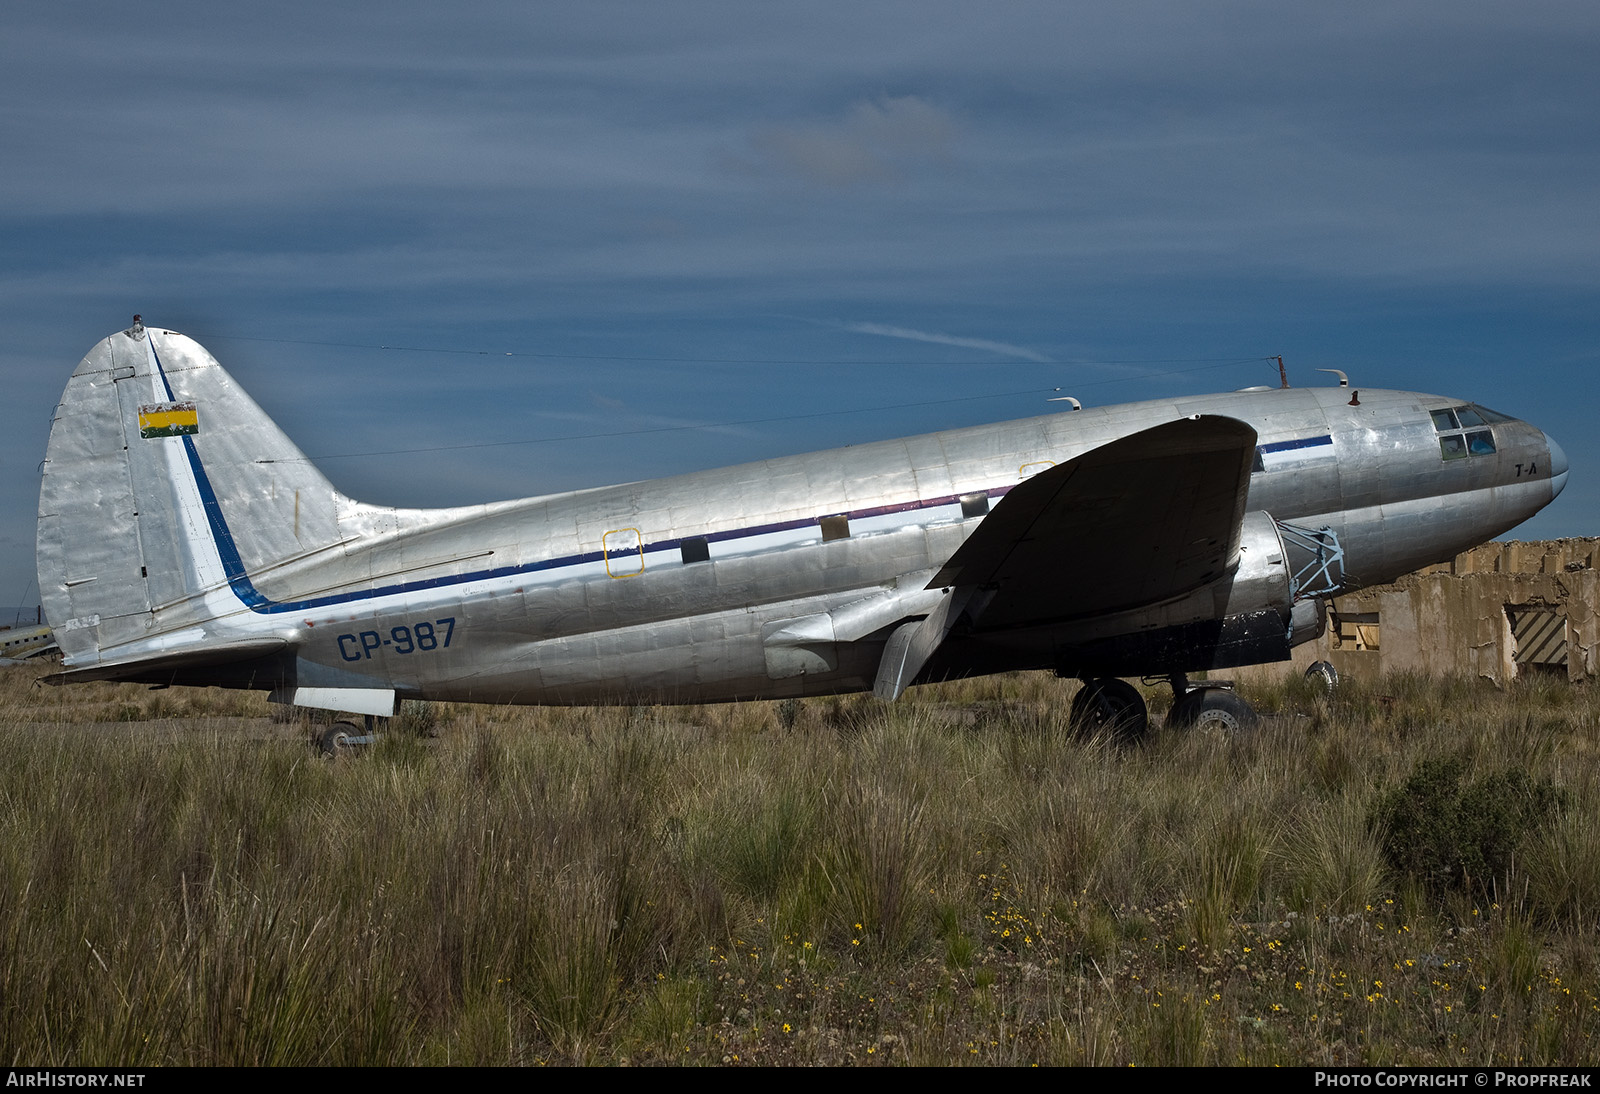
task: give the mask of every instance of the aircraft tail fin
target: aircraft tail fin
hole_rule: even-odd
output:
[[[340,513],[365,508],[342,496],[203,348],[182,334],[142,326],[137,320],[133,327],[104,339],[77,365],[54,415],[41,485],[36,558],[41,598],[68,667],[178,653],[203,639],[214,641],[229,629],[226,618],[246,619],[266,601],[254,584],[340,543]]]

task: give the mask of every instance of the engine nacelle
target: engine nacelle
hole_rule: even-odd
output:
[[[1224,617],[1271,609],[1280,611],[1286,620],[1293,606],[1292,578],[1286,548],[1276,521],[1266,511],[1254,511],[1246,514],[1242,521],[1238,562],[1232,574],[1215,583],[1218,602],[1217,614]]]
[[[1238,561],[1230,573],[1186,596],[1091,623],[1096,632],[1073,635],[1058,646],[1058,670],[1074,675],[1119,676],[1136,674],[1190,672],[1288,660],[1292,646],[1320,634],[1324,618],[1319,601],[1295,602],[1293,574],[1278,523],[1266,511],[1252,511],[1242,520]]]

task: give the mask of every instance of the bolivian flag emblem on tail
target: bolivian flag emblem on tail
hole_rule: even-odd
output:
[[[198,434],[198,422],[196,404],[192,402],[175,402],[140,406],[139,411],[140,437],[146,439]]]

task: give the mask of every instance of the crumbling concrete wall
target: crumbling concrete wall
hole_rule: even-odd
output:
[[[1520,673],[1548,671],[1578,682],[1600,673],[1596,615],[1600,538],[1484,544],[1452,560],[1406,576],[1394,584],[1358,590],[1331,600],[1327,632],[1294,650],[1293,667],[1301,671],[1315,660],[1329,660],[1341,674],[1368,677],[1398,671],[1481,676],[1505,686]],[[1228,672],[1242,679],[1257,675],[1279,679],[1287,667],[1281,663]],[[1514,628],[1524,631],[1520,642]]]

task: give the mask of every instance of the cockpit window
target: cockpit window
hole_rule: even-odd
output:
[[[1514,420],[1502,414],[1473,405],[1464,405],[1453,408],[1431,411],[1431,418],[1439,438],[1441,457],[1447,461],[1494,454],[1497,449],[1489,423]]]
[[[1513,422],[1518,420],[1513,417],[1482,406],[1475,406],[1474,409],[1483,417],[1485,421],[1490,423]]]

